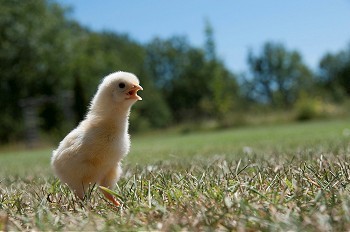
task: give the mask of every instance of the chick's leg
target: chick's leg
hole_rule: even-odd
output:
[[[104,187],[109,188],[114,187],[114,186],[119,178],[121,173],[121,169],[120,165],[119,165],[108,172],[107,172],[105,176],[101,182],[100,185]],[[116,206],[120,206],[120,203],[109,193],[101,189],[101,190],[105,197],[109,200]]]
[[[83,200],[85,195],[84,190],[84,185],[82,183],[78,182],[68,182],[67,184],[70,189],[79,199]]]
[[[102,192],[106,198],[112,202],[115,206],[119,207],[120,205],[119,201],[118,201],[113,197],[114,196],[110,194],[101,189]]]

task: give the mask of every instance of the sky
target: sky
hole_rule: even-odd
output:
[[[185,36],[193,47],[203,47],[205,42],[204,30],[207,19],[213,28],[217,54],[230,70],[240,73],[247,71],[247,59],[248,51],[252,50],[255,54],[259,53],[264,43],[269,42],[281,43],[289,50],[296,50],[302,54],[304,62],[311,68],[316,70],[320,59],[328,52],[335,53],[350,46],[350,0],[246,0],[234,0],[230,1],[218,0],[114,0],[55,0],[63,6],[71,6],[72,10],[69,16],[94,31],[101,31],[105,30],[128,35],[139,43],[145,44],[157,37],[165,39],[175,36]]]

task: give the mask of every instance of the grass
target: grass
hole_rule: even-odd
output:
[[[92,185],[85,201],[77,200],[67,187],[61,184],[52,176],[49,166],[50,150],[23,152],[13,152],[0,154],[0,230],[44,230],[193,230],[288,231],[341,231],[350,230],[350,152],[349,135],[350,123],[346,121],[322,121],[296,124],[275,125],[207,132],[182,135],[169,133],[134,136],[132,142],[132,152],[125,161],[123,177],[114,190],[123,206],[115,209]]]
[[[223,155],[236,158],[241,156],[245,156],[247,152],[265,156],[275,152],[279,153],[294,152],[297,150],[301,150],[320,146],[325,148],[330,145],[335,144],[342,139],[346,139],[347,129],[350,130],[350,124],[348,121],[341,120],[337,121],[324,121],[275,125],[259,126],[208,132],[184,134],[180,136],[177,134],[161,134],[149,136],[145,136],[133,138],[133,145],[131,154],[126,158],[133,163],[142,163],[153,162],[159,160],[172,160],[177,159],[189,161],[195,157],[210,157],[214,155]]]

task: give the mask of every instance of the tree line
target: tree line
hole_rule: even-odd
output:
[[[301,100],[319,98],[329,102],[340,103],[350,97],[350,46],[335,54],[325,54],[320,61],[318,70],[311,70],[304,62],[299,51],[289,50],[282,43],[266,42],[259,51],[250,51],[247,56],[248,70],[243,74],[237,74],[227,68],[224,62],[216,55],[214,33],[209,21],[204,24],[204,47],[193,47],[184,36],[174,36],[168,39],[155,38],[147,44],[141,44],[126,35],[113,32],[96,32],[84,27],[69,17],[69,11],[53,1],[43,0],[0,0],[0,106],[2,110],[0,117],[0,143],[23,139],[24,127],[24,110],[20,103],[27,99],[37,99],[54,96],[56,100],[44,102],[36,109],[41,130],[46,133],[63,133],[67,128],[77,124],[84,116],[90,101],[102,77],[117,70],[131,71],[139,77],[144,89],[141,94],[144,100],[135,105],[131,119],[131,130],[138,131],[153,128],[162,128],[189,121],[216,120],[224,126],[229,126],[235,112],[247,112],[253,107],[268,107],[272,109],[289,109],[295,107]],[[71,103],[72,115],[67,119],[64,107],[66,102],[58,100],[66,93],[70,93],[72,97]]]

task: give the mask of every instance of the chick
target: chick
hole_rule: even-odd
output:
[[[114,187],[122,172],[121,165],[121,160],[129,152],[130,144],[130,140],[128,132],[128,122],[131,106],[137,101],[142,99],[136,92],[143,89],[139,84],[138,78],[134,74],[120,71],[110,74],[104,78],[91,102],[90,107],[85,119],[61,141],[57,149],[53,151],[51,162],[52,167],[56,175],[62,182],[67,184],[72,191],[82,200],[89,185],[95,184],[109,188]],[[101,189],[106,198],[110,200],[114,205],[119,206],[119,202],[110,194]]]

